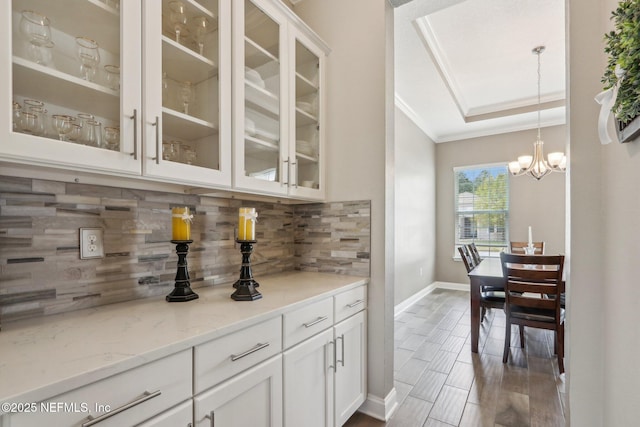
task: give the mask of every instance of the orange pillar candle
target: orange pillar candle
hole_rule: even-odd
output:
[[[191,215],[188,207],[173,207],[172,210],[172,240],[181,241],[191,240],[191,231],[190,227],[193,215]]]
[[[238,237],[238,240],[245,241],[251,241],[255,240],[255,223],[257,219],[257,215],[255,208],[242,208],[242,206],[239,210]]]

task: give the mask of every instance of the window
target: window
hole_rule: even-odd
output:
[[[459,256],[456,248],[464,244],[475,243],[482,257],[497,257],[501,251],[506,250],[508,242],[509,218],[509,205],[508,170],[505,164],[454,168],[455,188],[455,257]]]

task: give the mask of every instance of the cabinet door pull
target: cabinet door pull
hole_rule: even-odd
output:
[[[287,170],[285,171],[287,172],[283,171],[283,177],[286,177],[287,181],[283,182],[283,185],[289,186],[289,172],[290,174],[289,165],[289,158],[285,159],[287,160],[283,160],[283,169]]]
[[[240,354],[232,354],[231,357],[231,361],[235,361],[255,352],[260,350],[270,345],[268,344],[270,343],[258,343],[257,345],[252,348]]]
[[[333,363],[328,366],[329,369],[333,369],[335,373],[336,369],[337,371],[336,354],[336,342],[333,340],[326,344],[326,346],[330,345],[333,347],[332,356],[333,356],[332,359],[330,359],[332,362]]]
[[[87,418],[87,421],[82,424],[81,423],[81,427],[87,427],[92,426],[101,422],[124,411],[136,406],[149,400],[161,395],[161,391],[159,390],[154,392],[150,392],[146,391],[138,398],[98,417],[94,417],[90,414]]]
[[[133,139],[134,146],[133,151],[134,152],[130,154],[134,157],[134,160],[138,160],[138,153],[137,132],[137,121],[138,123],[137,114],[137,109],[133,109],[133,116],[129,116],[133,121],[134,138]]]
[[[208,419],[210,420],[210,427],[215,427],[215,416],[214,411],[211,411],[211,412],[203,418]]]
[[[151,126],[155,126],[155,138],[156,152],[156,156],[154,159],[156,162],[156,164],[160,164],[161,148],[160,148],[159,127],[159,118],[160,117],[156,116],[155,121]]]
[[[338,362],[341,363],[341,366],[344,367],[344,361],[345,357],[344,355],[345,351],[344,346],[345,348],[344,341],[344,334],[340,335],[342,336],[336,337],[336,348],[337,346],[337,341],[340,340],[341,340],[341,358],[340,360],[336,360],[336,369],[337,367]]]
[[[360,299],[350,304],[347,304],[348,309],[349,308],[353,308],[359,305],[364,303],[364,300]]]
[[[307,328],[311,327],[323,321],[328,319],[328,317],[326,316],[321,316],[323,317],[318,317],[317,319],[311,322],[307,323],[303,323],[304,327]]]
[[[297,178],[297,162],[295,161],[293,162],[291,162],[291,169],[293,177],[292,179],[290,176],[289,181],[293,183],[292,184],[293,187],[296,188],[298,187]],[[294,167],[296,168],[294,171]]]

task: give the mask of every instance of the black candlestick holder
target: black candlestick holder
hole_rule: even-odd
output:
[[[262,294],[255,289],[260,286],[253,278],[252,274],[250,257],[253,250],[253,244],[257,242],[256,240],[236,240],[241,246],[240,250],[242,254],[242,265],[240,271],[240,278],[232,286],[237,290],[232,293],[231,298],[237,301],[252,301],[262,298]]]
[[[171,243],[176,244],[176,252],[178,256],[177,270],[175,280],[175,286],[172,292],[166,296],[166,301],[171,302],[183,302],[193,300],[200,297],[190,288],[190,284],[186,258],[190,244],[194,240],[171,240]]]

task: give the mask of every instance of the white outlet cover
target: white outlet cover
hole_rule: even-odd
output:
[[[80,259],[87,259],[104,258],[104,230],[101,228],[80,228]]]

